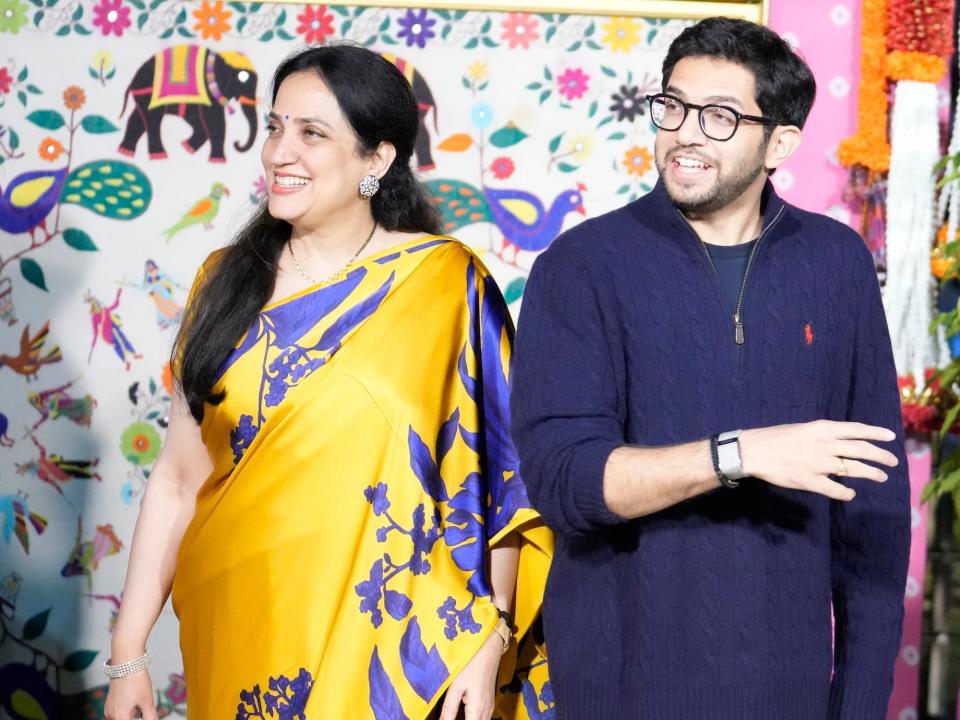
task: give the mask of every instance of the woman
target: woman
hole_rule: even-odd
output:
[[[550,550],[550,535],[529,507],[508,433],[506,370],[513,331],[501,295],[483,265],[460,243],[436,234],[438,221],[429,199],[408,168],[419,120],[416,102],[403,75],[389,62],[362,47],[339,45],[307,49],[282,63],[274,75],[271,117],[261,159],[270,185],[268,201],[231,246],[209,257],[198,275],[174,351],[179,381],[165,447],[155,465],[138,521],[108,672],[126,667],[132,674],[111,681],[106,718],[155,717],[144,659],[146,639],[171,587],[178,616],[191,716],[202,718],[387,719],[441,717],[486,720],[494,713],[495,685],[522,691],[523,699],[496,692],[502,717],[542,716],[535,643],[527,643],[520,676],[500,660],[506,632],[499,611],[511,612],[518,635],[529,628],[539,608]]]

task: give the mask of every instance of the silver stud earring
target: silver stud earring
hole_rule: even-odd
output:
[[[373,174],[364,176],[360,181],[359,186],[359,194],[366,198],[371,198],[378,192],[380,184],[379,179]]]

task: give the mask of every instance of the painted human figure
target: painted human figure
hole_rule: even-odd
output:
[[[98,481],[102,480],[101,475],[92,469],[98,465],[99,457],[92,460],[69,460],[56,453],[48,454],[46,448],[31,434],[31,440],[40,452],[40,457],[21,464],[17,463],[17,472],[21,474],[32,474],[42,481],[49,484],[60,494],[64,494],[61,485],[73,479],[94,479]]]
[[[36,392],[28,394],[28,403],[41,414],[41,418],[32,426],[31,431],[35,430],[48,419],[55,419],[62,416],[83,427],[90,427],[93,409],[97,405],[97,401],[88,393],[82,397],[74,398],[66,392],[72,385],[72,381],[56,388],[40,392]]]
[[[132,359],[139,359],[143,356],[136,352],[131,343],[122,330],[120,318],[115,312],[119,305],[122,288],[118,288],[114,302],[109,307],[104,307],[99,300],[89,293],[84,297],[89,305],[93,330],[93,338],[90,351],[91,358],[95,346],[99,337],[112,346],[116,354],[125,365],[125,369],[130,370]]]
[[[145,263],[142,284],[132,286],[146,291],[156,306],[156,318],[159,328],[163,330],[179,325],[183,317],[183,307],[175,298],[175,290],[185,290],[185,288],[160,269],[158,264],[149,258]]]

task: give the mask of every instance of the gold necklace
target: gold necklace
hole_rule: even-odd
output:
[[[369,243],[377,227],[377,223],[375,222],[369,234],[354,254],[341,269],[321,280],[315,278],[304,269],[298,260],[294,252],[292,245],[292,238],[288,238],[288,250],[295,267],[301,277],[314,285],[325,284],[330,282],[336,279],[348,270]]]

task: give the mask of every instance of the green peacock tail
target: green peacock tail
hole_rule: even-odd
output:
[[[465,226],[480,222],[493,222],[488,203],[479,189],[463,181],[452,179],[427,180],[426,185],[433,195],[432,200],[441,212],[442,230],[447,234]]]
[[[103,160],[86,163],[76,168],[67,177],[61,196],[61,202],[76,204],[89,209],[98,214],[112,219],[129,220],[142,215],[148,208],[152,198],[152,187],[146,175],[136,166],[126,162],[111,160]]]

